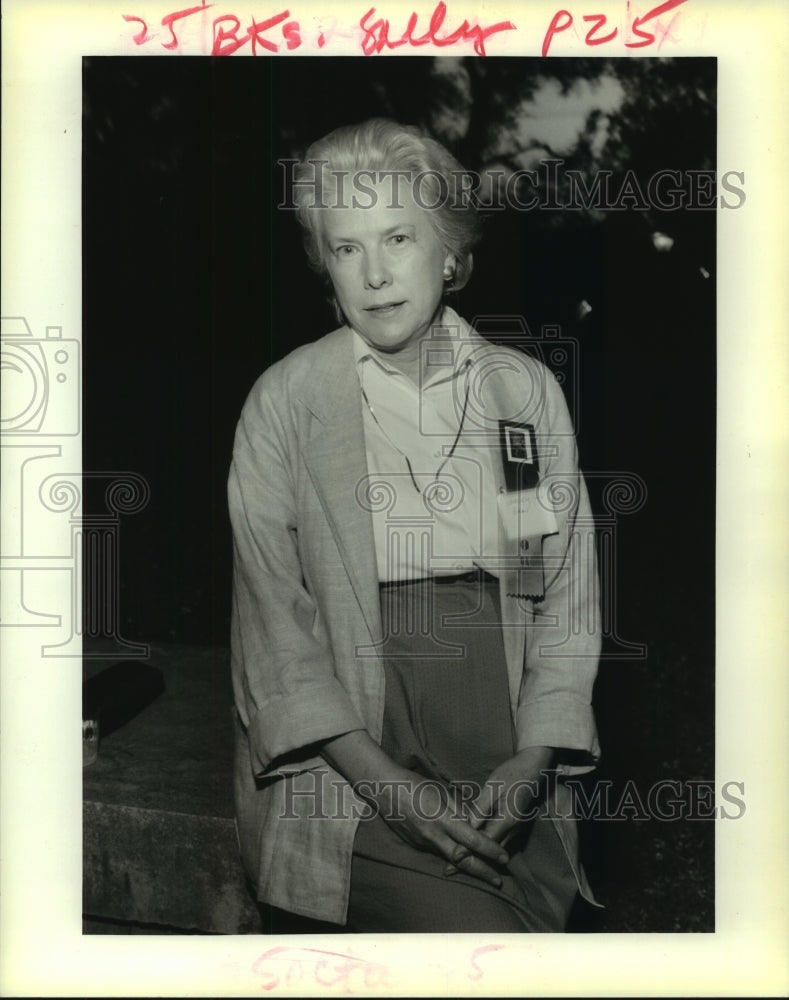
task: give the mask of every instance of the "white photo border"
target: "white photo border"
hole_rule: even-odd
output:
[[[78,656],[43,658],[39,628],[2,628],[0,895],[0,990],[6,995],[258,996],[339,995],[404,996],[785,995],[789,989],[785,942],[789,940],[786,715],[789,693],[787,662],[786,395],[787,238],[785,181],[788,163],[782,101],[773,99],[787,90],[787,10],[779,0],[746,4],[687,0],[659,52],[626,49],[620,37],[599,49],[584,48],[582,16],[608,11],[611,23],[623,24],[627,5],[620,3],[571,4],[579,25],[556,39],[551,55],[717,55],[719,78],[719,169],[743,172],[748,202],[737,211],[718,210],[718,249],[717,776],[744,782],[748,813],[736,822],[718,821],[716,836],[716,932],[707,935],[377,936],[300,938],[298,947],[351,955],[348,977],[320,985],[264,979],[259,958],[279,943],[264,937],[106,937],[81,934],[81,753],[77,727],[67,725],[80,711],[81,664]],[[44,338],[47,327],[60,327],[63,337],[79,341],[81,328],[81,64],[83,55],[149,55],[155,50],[135,45],[127,15],[146,16],[151,24],[179,5],[153,2],[6,0],[3,27],[3,315],[25,316],[35,337]],[[559,3],[497,3],[449,3],[451,19],[512,20],[518,28],[488,42],[489,55],[537,55]],[[36,535],[42,571],[25,599],[61,615],[73,582],[66,567],[47,563],[57,554],[67,558],[73,540],[46,523]],[[307,0],[289,6],[314,36],[323,21],[353,25],[370,5],[326,4]],[[65,477],[80,475],[80,437],[72,434],[44,441]],[[359,31],[335,35],[317,55],[359,54]],[[13,524],[25,501],[3,478],[3,522]],[[375,6],[403,23],[413,5],[393,1]],[[207,54],[210,44],[198,34],[189,37],[193,55]],[[4,531],[3,559],[20,556]],[[16,455],[4,448],[3,472],[13,471]],[[219,1],[214,11],[241,12],[242,5]],[[430,49],[422,54],[470,55],[472,51]],[[254,4],[263,18],[279,7]],[[158,45],[163,59],[179,55]],[[369,982],[358,970],[377,969]]]

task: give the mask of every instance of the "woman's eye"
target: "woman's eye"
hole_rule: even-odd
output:
[[[354,253],[356,248],[351,245],[342,245],[335,250],[335,254],[340,257],[346,257],[350,256]]]
[[[409,237],[405,234],[395,234],[390,238],[392,242],[396,245],[403,245],[409,241]]]

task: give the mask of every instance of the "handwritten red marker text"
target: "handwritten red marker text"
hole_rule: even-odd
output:
[[[389,20],[380,17],[374,21],[370,20],[377,14],[374,6],[361,17],[360,25],[364,33],[361,44],[365,55],[380,53],[385,49],[394,49],[404,45],[418,47],[430,44],[441,48],[453,45],[461,41],[473,41],[473,48],[477,55],[486,56],[485,43],[487,38],[498,32],[515,30],[515,25],[509,21],[502,21],[485,28],[477,24],[471,24],[466,20],[453,32],[440,34],[447,14],[447,5],[443,2],[439,2],[431,15],[427,29],[421,34],[417,34],[419,15],[415,12],[410,15],[406,26],[399,38],[390,36],[391,29]]]
[[[406,45],[417,48],[427,45],[443,48],[471,42],[477,55],[486,56],[485,42],[494,34],[515,29],[515,25],[508,21],[485,26],[465,19],[452,30],[445,23],[448,17],[447,3],[439,0],[429,17],[423,18],[416,12],[411,13],[400,28],[394,27],[389,19],[379,16],[375,7],[368,9],[357,24],[361,30],[360,45],[364,55],[377,54]],[[253,17],[245,24],[232,12],[213,17],[211,26],[212,36],[211,56],[231,55],[245,48],[253,54],[277,53],[284,46],[285,51],[295,50],[303,44],[300,23],[292,18],[288,9],[259,20]],[[162,18],[160,24],[165,31],[164,39],[160,39],[161,46],[171,51],[181,47],[180,23],[217,5],[204,2],[198,5],[171,12]],[[137,15],[123,14],[126,23],[140,25],[132,38],[136,46],[148,44],[158,39],[158,28],[152,29],[146,20]],[[326,43],[326,35],[322,30],[314,42],[321,49]]]
[[[638,17],[632,14],[630,1],[626,5],[627,21],[624,44],[626,48],[643,48],[654,44],[658,40],[658,49],[670,34],[676,14],[667,26],[662,24],[659,19],[687,2],[687,0],[667,0]],[[610,31],[607,14],[582,14],[581,19],[585,26],[584,44],[591,47],[603,45],[614,41],[619,35],[619,28],[615,26]],[[543,57],[549,55],[553,39],[572,28],[576,30],[578,19],[572,12],[566,9],[560,9],[553,15],[543,40],[541,51]],[[644,26],[649,26],[649,30],[644,30]]]
[[[321,949],[282,946],[270,948],[256,959],[252,967],[253,974],[258,977],[262,988],[267,991],[283,986],[292,987],[296,985],[330,987],[342,986],[346,994],[384,988],[390,985],[389,972],[383,964],[347,954]]]
[[[187,22],[192,28],[198,16],[214,8],[210,17],[202,22],[211,56],[224,56],[246,51],[254,55],[294,51],[304,44],[322,49],[333,35],[356,39],[365,56],[381,54],[401,47],[445,49],[469,47],[479,56],[487,56],[487,43],[497,35],[518,30],[510,20],[486,24],[453,17],[445,0],[438,1],[429,16],[416,11],[393,20],[380,14],[375,6],[371,7],[347,30],[319,28],[314,38],[305,37],[299,22],[285,9],[262,18],[248,17],[244,21],[234,13],[219,13],[222,2],[203,1],[199,4],[167,13],[153,28],[143,17],[131,14],[122,15],[127,23],[137,28],[131,39],[137,47],[157,41],[164,49],[184,51]],[[689,0],[666,0],[643,14],[634,15],[629,0],[625,0],[625,22],[615,26],[603,13],[582,13],[564,8],[557,10],[549,22],[542,40],[541,53],[545,57],[560,43],[582,38],[584,45],[594,48],[620,41],[628,49],[638,49],[655,45],[659,50],[668,39],[677,40],[671,33],[678,16],[677,10]]]

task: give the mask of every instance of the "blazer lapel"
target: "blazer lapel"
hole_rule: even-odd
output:
[[[373,643],[380,644],[382,636],[376,554],[371,517],[360,501],[356,488],[361,491],[367,472],[362,412],[362,401],[352,347],[351,330],[345,327],[326,338],[324,363],[307,392],[299,400],[317,417],[316,429],[302,450],[303,458],[320,500],[327,523],[334,536]],[[503,631],[512,705],[517,706],[525,653],[525,626],[530,610],[521,600],[507,595],[519,593],[518,569],[503,567],[499,573]],[[523,386],[497,373],[485,382],[485,416],[493,421],[521,412]],[[498,486],[504,487],[504,473],[498,440],[495,435],[491,443]]]
[[[367,472],[366,456],[359,384],[351,346],[351,332],[346,328],[330,336],[326,343],[327,356],[325,365],[316,375],[312,391],[301,400],[321,422],[302,450],[302,456],[320,500],[328,524],[334,536],[373,643],[380,642],[382,632],[376,555],[371,516],[359,500]]]
[[[510,700],[514,712],[518,704],[524,664],[526,639],[525,626],[530,609],[521,600],[514,596],[520,592],[518,569],[502,565],[499,571],[499,584],[504,646],[508,672]],[[497,492],[505,489],[505,477],[496,421],[520,413],[523,405],[523,388],[512,379],[506,377],[507,368],[495,369],[485,384],[484,405],[487,427],[491,437],[492,464],[495,471]],[[484,352],[480,358],[484,366]]]

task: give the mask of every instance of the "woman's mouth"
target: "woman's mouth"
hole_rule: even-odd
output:
[[[383,303],[375,306],[367,307],[366,311],[376,316],[380,316],[382,317],[391,315],[403,305],[404,303],[400,301],[396,302]]]

